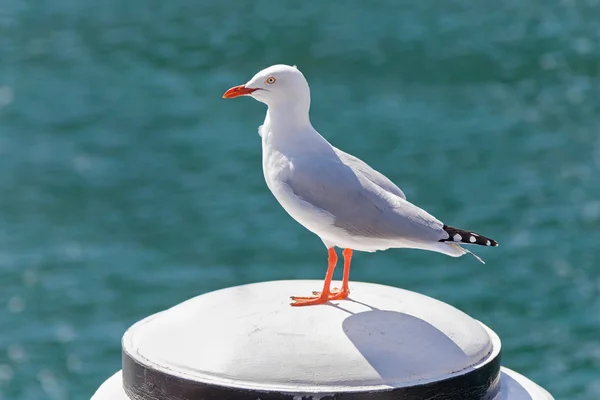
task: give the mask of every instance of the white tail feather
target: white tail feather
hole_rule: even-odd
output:
[[[483,264],[485,264],[485,262],[478,256],[472,252],[455,243],[446,242],[448,245],[454,247],[458,249],[464,254],[469,254],[471,255]]]

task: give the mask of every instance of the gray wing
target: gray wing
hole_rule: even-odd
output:
[[[385,176],[371,167],[363,161],[356,157],[342,151],[336,148],[333,149],[342,162],[347,165],[357,173],[362,174],[367,179],[389,192],[406,199],[406,197],[402,190],[399,188]]]
[[[438,220],[423,210],[408,202],[402,197],[390,193],[361,174],[355,171],[336,157],[310,158],[293,161],[294,167],[288,177],[282,181],[295,195],[314,206],[334,216],[334,225],[343,229],[351,235],[373,238],[392,239],[396,238],[424,242],[438,241],[449,236],[442,230],[443,224]]]

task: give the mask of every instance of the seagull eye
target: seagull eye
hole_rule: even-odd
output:
[[[268,84],[272,84],[276,82],[276,78],[272,76],[269,76],[266,80],[265,82]]]

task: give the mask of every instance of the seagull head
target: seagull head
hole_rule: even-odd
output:
[[[288,106],[306,108],[307,112],[310,105],[310,90],[307,82],[304,76],[295,66],[281,65],[273,65],[259,72],[251,79],[246,84],[233,87],[228,90],[224,93],[223,98],[233,98],[241,96],[250,96],[272,108],[276,108],[284,106]]]

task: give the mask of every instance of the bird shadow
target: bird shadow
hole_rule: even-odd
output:
[[[394,387],[398,387],[410,380],[417,380],[433,376],[437,365],[440,375],[448,373],[447,367],[450,359],[452,365],[461,366],[472,364],[470,358],[451,338],[429,323],[417,317],[396,311],[382,310],[361,302],[349,298],[345,300],[368,307],[368,311],[355,313],[343,307],[339,304],[329,304],[334,307],[350,314],[343,322],[342,328],[344,333],[364,358],[380,376],[382,383]]]

